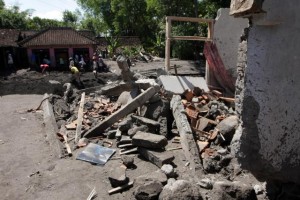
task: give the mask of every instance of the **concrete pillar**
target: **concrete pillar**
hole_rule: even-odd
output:
[[[51,66],[54,67],[56,66],[55,57],[54,48],[50,48],[49,50],[50,58],[49,57],[51,64]]]

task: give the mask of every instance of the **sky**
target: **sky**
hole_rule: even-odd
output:
[[[37,16],[41,18],[45,18],[52,19],[62,20],[62,13],[64,10],[75,11],[76,8],[80,9],[76,2],[76,0],[4,0],[6,6],[8,7],[13,5],[17,5],[19,6],[21,11],[28,9],[32,9],[36,10],[34,11],[32,16]]]

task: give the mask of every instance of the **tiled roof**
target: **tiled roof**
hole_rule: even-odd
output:
[[[78,32],[83,35],[93,40],[95,40],[95,33],[94,35],[93,31],[87,30],[79,30]]]
[[[21,45],[25,47],[34,46],[38,46],[69,45],[79,45],[96,44],[96,41],[93,40],[75,30],[71,28],[65,27],[60,27],[58,28],[50,28],[40,32],[25,39],[19,43]]]
[[[11,46],[18,47],[18,46],[17,42],[20,31],[21,30],[15,29],[0,29],[0,46]]]

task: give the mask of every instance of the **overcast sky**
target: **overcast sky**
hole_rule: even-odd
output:
[[[33,16],[37,16],[41,18],[46,18],[53,19],[62,20],[62,13],[64,10],[68,10],[73,11],[77,8],[79,8],[77,5],[76,0],[4,0],[6,6],[18,5],[19,6],[21,10],[32,9],[34,9]]]

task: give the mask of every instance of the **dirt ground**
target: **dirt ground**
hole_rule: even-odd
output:
[[[117,152],[105,166],[95,166],[83,161],[76,160],[76,155],[80,150],[76,151],[73,157],[61,159],[54,157],[50,148],[45,139],[45,135],[42,112],[31,113],[26,111],[31,108],[35,108],[40,104],[43,93],[63,93],[62,85],[70,80],[70,76],[69,72],[52,72],[48,75],[43,75],[37,72],[24,69],[14,74],[10,75],[7,80],[1,80],[0,85],[0,105],[1,109],[0,122],[0,150],[1,154],[0,161],[0,175],[1,183],[0,192],[3,199],[71,199],[86,199],[94,186],[98,194],[96,199],[134,199],[132,189],[127,191],[109,196],[107,191],[112,189],[108,179],[109,171],[116,166],[121,165],[121,161]],[[82,80],[86,88],[105,84],[118,79],[118,68],[116,62],[112,61],[106,61],[110,67],[111,72],[99,74],[99,79],[95,79],[90,71],[82,75]],[[156,166],[146,161],[139,157],[135,157],[135,161],[136,169],[127,171],[127,176],[132,180],[137,176],[158,170]],[[163,61],[148,63],[137,63],[131,70],[140,72],[142,74],[150,76],[156,76],[156,69],[165,66]],[[179,67],[179,73],[188,73],[189,71],[193,73],[197,71],[192,62],[186,61],[174,61]],[[181,150],[175,150],[176,158],[175,162],[179,171],[184,175],[185,170],[189,169],[185,167],[186,161]],[[52,83],[57,80],[60,83]]]
[[[0,187],[1,199],[9,200],[20,199],[61,199],[65,200],[72,199],[86,199],[94,187],[98,196],[94,199],[134,199],[133,193],[134,189],[130,189],[123,192],[112,195],[108,195],[108,191],[112,188],[109,182],[108,177],[110,170],[122,164],[120,158],[118,150],[104,166],[96,166],[76,159],[76,155],[83,149],[75,150],[73,157],[60,159],[54,156],[45,138],[45,128],[43,122],[43,113],[39,111],[35,113],[25,112],[29,109],[35,108],[40,104],[43,93],[51,93],[62,94],[64,90],[62,85],[70,80],[70,72],[52,72],[48,75],[43,75],[37,72],[23,69],[14,74],[10,75],[7,80],[0,80],[0,106],[1,110],[0,121],[0,150],[1,154],[0,159]],[[119,79],[120,72],[115,61],[106,60],[111,72],[103,73],[99,74],[99,78],[95,79],[90,71],[82,74],[82,78],[85,88],[104,85],[115,80]],[[156,171],[158,167],[138,156],[135,156],[135,169],[127,169],[127,175],[130,180],[144,174]],[[156,62],[146,63],[139,62],[130,69],[149,77],[156,77],[156,69],[164,67],[164,61],[154,61]],[[181,149],[172,151],[175,156],[174,163],[180,178],[185,179],[190,175],[188,165],[182,150]],[[172,60],[171,65],[177,64],[179,74],[190,74],[195,76],[200,74],[200,68],[195,66],[192,61],[188,61]],[[256,180],[249,174],[243,174],[236,179],[245,182],[255,182]],[[171,148],[180,146],[180,144],[169,144],[166,148]],[[218,179],[218,175],[212,175],[213,178]],[[174,73],[174,68],[171,68],[171,73]]]

